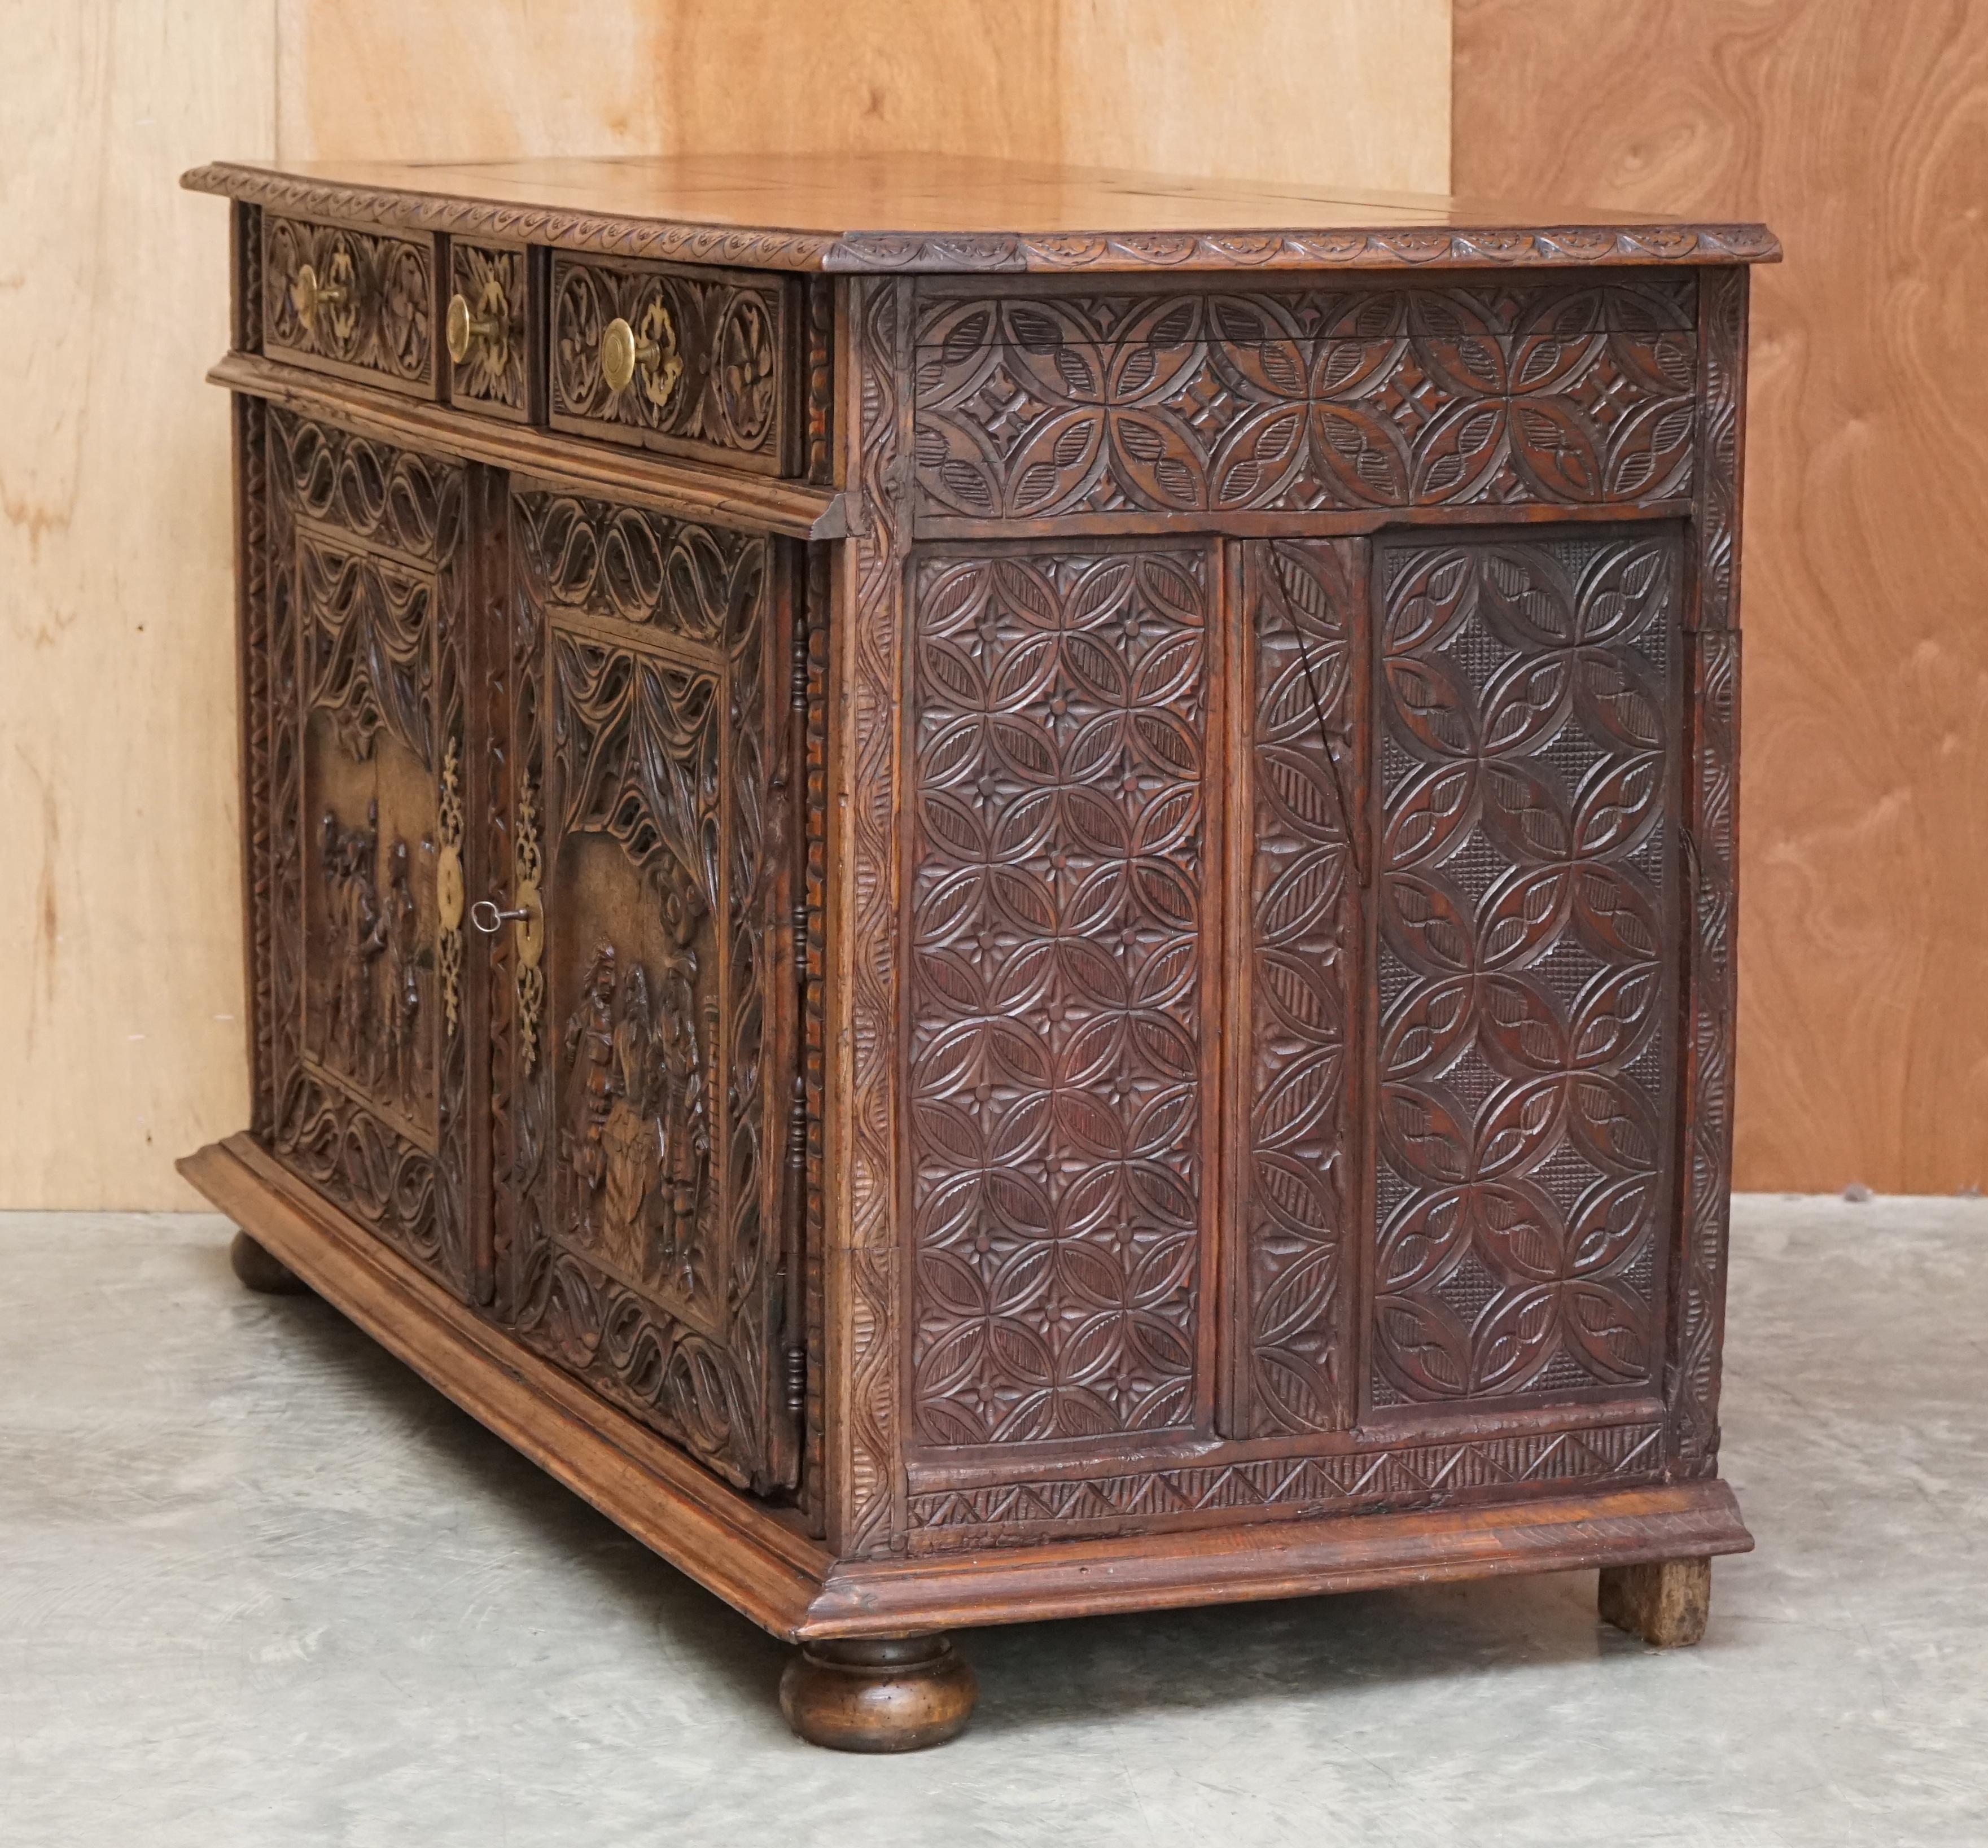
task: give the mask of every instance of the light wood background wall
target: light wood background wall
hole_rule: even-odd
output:
[[[170,1159],[243,1118],[225,403],[199,377],[224,344],[222,208],[176,191],[177,172],[205,157],[632,152],[688,147],[911,147],[1416,190],[1457,189],[1766,217],[1783,234],[1789,261],[1758,273],[1748,495],[1739,1180],[1746,1187],[1944,1191],[1988,1181],[1988,579],[1976,560],[1988,489],[1988,369],[1965,362],[1988,327],[1988,251],[1978,198],[1988,165],[1988,6],[1945,0],[602,0],[585,10],[516,0],[0,0],[0,351],[9,354],[0,444],[0,1205],[190,1205]]]
[[[1501,196],[1581,194],[1642,208],[1766,218],[1783,238],[1786,262],[1756,272],[1745,515],[1737,1180],[1747,1188],[1946,1192],[1988,1182],[1988,5],[1957,0],[1456,0],[1453,160],[1458,190]]]
[[[925,148],[1271,179],[1333,176],[1384,189],[1443,191],[1449,157],[1449,0],[0,0],[0,1206],[169,1208],[196,1204],[171,1160],[245,1120],[225,400],[200,377],[225,345],[224,207],[176,190],[178,173],[207,158],[634,153],[689,148]]]

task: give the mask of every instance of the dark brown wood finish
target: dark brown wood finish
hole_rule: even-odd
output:
[[[208,168],[188,182],[234,194],[235,350],[213,375],[235,391],[252,1130],[188,1166],[265,1251],[644,1539],[783,1636],[872,1640],[797,1663],[783,1698],[803,1736],[861,1750],[931,1744],[965,1723],[972,1681],[937,1633],[978,1623],[1582,1565],[1608,1566],[1604,1613],[1658,1640],[1692,1640],[1709,1556],[1751,1544],[1715,1471],[1730,1110],[1736,563],[1747,257],[1773,254],[1760,228],[1643,227],[1286,191],[1313,228],[1264,233],[1257,195],[984,167],[941,206],[872,174],[793,179],[784,228],[744,213],[771,184],[750,164],[580,165],[596,206],[532,201],[529,168],[326,176]]]

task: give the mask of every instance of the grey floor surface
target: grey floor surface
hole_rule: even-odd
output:
[[[1596,1624],[1592,1573],[970,1633],[983,1697],[972,1731],[943,1751],[884,1762],[823,1753],[786,1734],[773,1700],[784,1651],[491,1438],[319,1302],[248,1296],[228,1272],[224,1221],[195,1217],[0,1215],[0,1842],[40,1848],[558,1845],[1643,1845],[1976,1844],[1988,1841],[1988,1203],[1750,1198],[1736,1211],[1724,1458],[1760,1550],[1716,1567],[1713,1624],[1702,1648],[1660,1655]]]

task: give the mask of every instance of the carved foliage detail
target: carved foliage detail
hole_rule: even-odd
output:
[[[480,337],[472,340],[463,362],[452,365],[450,387],[453,400],[492,404],[522,413],[526,406],[527,297],[526,259],[523,252],[455,242],[450,248],[451,292],[463,296],[473,316],[501,324],[498,337]]]
[[[1221,295],[1032,296],[928,302],[918,326],[916,459],[919,485],[935,512],[972,518],[1024,519],[1097,512],[1222,512],[1537,502],[1598,504],[1682,495],[1689,490],[1697,343],[1692,278],[1664,274],[1638,279],[1388,289],[1353,287]]]
[[[410,385],[427,384],[434,378],[434,258],[431,243],[265,215],[263,241],[265,343],[269,348],[357,367]],[[301,314],[296,292],[300,271],[309,266],[320,296],[309,322]]]
[[[1375,1403],[1648,1388],[1655,1375],[1664,1231],[1669,1222],[1674,999],[1669,919],[1679,544],[1668,529],[1624,539],[1405,542],[1383,549],[1378,699],[1383,806],[1379,888],[1378,1245],[1374,1273]]]
[[[553,407],[555,414],[607,421],[735,455],[777,457],[785,336],[783,296],[779,289],[656,269],[558,257],[553,265]],[[617,318],[627,321],[638,338],[658,343],[654,362],[639,364],[628,384],[617,390],[605,376],[600,357],[604,329]]]
[[[1206,826],[1202,779],[1209,711],[1206,556],[1199,547],[925,560],[915,573],[909,1059],[915,1298],[913,1387],[919,1436],[932,1444],[988,1444],[1178,1427],[1194,1420],[1202,1159],[1200,921]]]
[[[1244,1083],[1249,1113],[1242,1235],[1249,1335],[1244,1436],[1337,1428],[1347,1422],[1353,1399],[1344,1370],[1347,1235],[1361,1198],[1350,1142],[1348,1060],[1358,995],[1360,924],[1355,823],[1359,813],[1355,686],[1367,592],[1363,546],[1344,542],[1277,541],[1247,554],[1245,618],[1253,654],[1252,833],[1247,890],[1249,1015]]]

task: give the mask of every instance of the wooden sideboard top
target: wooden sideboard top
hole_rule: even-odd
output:
[[[844,272],[1124,271],[1334,267],[1361,269],[1774,262],[1779,243],[1764,225],[1665,218],[1549,204],[1171,176],[949,155],[732,155],[454,162],[212,163],[184,175],[182,184],[303,215],[683,261]]]

